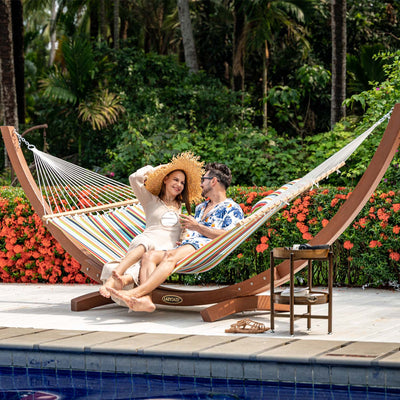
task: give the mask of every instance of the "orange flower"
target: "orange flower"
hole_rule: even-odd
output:
[[[344,248],[347,250],[351,250],[353,247],[355,245],[348,240],[344,242]]]
[[[297,216],[297,220],[301,222],[306,220],[306,215],[303,213],[299,213]]]
[[[323,227],[327,226],[327,225],[329,222],[329,220],[325,219],[324,218],[321,222],[321,223]]]
[[[260,240],[261,243],[264,244],[269,240],[268,237],[264,236],[262,236]]]
[[[370,248],[381,247],[382,245],[383,244],[379,241],[374,240],[370,241],[369,246]]]
[[[395,203],[397,204],[393,204],[393,211],[396,212],[400,211],[400,203]]]
[[[268,244],[261,243],[256,246],[256,250],[258,253],[262,253],[266,250],[267,250],[269,246],[268,245]]]
[[[311,240],[313,237],[310,232],[304,232],[302,236],[304,240]]]
[[[243,257],[243,254],[241,253],[237,255],[237,258],[240,259]]]
[[[332,208],[336,206],[338,202],[338,198],[334,198],[333,200],[332,198],[331,205]]]
[[[400,227],[397,225],[396,224],[393,228],[393,233],[398,234],[399,234],[400,230]]]
[[[389,255],[390,259],[392,259],[392,260],[397,262],[398,261],[400,260],[400,254],[396,252],[391,252]]]

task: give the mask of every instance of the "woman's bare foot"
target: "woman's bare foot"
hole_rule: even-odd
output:
[[[155,311],[156,307],[152,301],[150,296],[146,295],[138,298],[137,297],[133,297],[129,295],[129,291],[117,290],[110,288],[109,290],[111,294],[120,299],[124,301],[129,308],[130,309],[137,312],[151,312]]]
[[[124,287],[122,286],[121,285],[121,281],[118,280],[114,278],[113,274],[111,277],[107,279],[105,283],[100,287],[99,291],[102,296],[108,298],[110,298],[110,294],[109,289],[112,288],[118,290],[120,290]]]
[[[118,287],[113,286],[116,290],[120,290],[129,285],[133,283],[134,283],[134,281],[131,275],[121,275],[117,272],[116,271],[112,271],[112,276],[117,283],[118,285]]]

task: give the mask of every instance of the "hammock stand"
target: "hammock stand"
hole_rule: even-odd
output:
[[[268,269],[254,277],[233,285],[213,290],[182,290],[161,286],[153,292],[153,300],[155,304],[180,306],[211,305],[201,311],[201,315],[204,321],[211,322],[241,311],[261,310],[270,311],[270,296],[260,294],[270,289],[270,274]],[[396,104],[382,139],[367,169],[350,196],[330,221],[309,243],[310,245],[325,244],[331,245],[350,224],[365,205],[384,175],[400,143],[400,104]],[[41,193],[29,169],[13,127],[0,127],[9,157],[19,181],[36,213],[42,218],[49,210],[44,209]],[[103,264],[76,240],[72,238],[54,224],[48,224],[47,228],[64,249],[81,264],[81,271],[99,283]],[[95,307],[112,303],[112,300],[104,298],[96,291],[71,300],[71,311],[84,311]],[[275,287],[289,281],[290,264],[288,259],[276,266]],[[294,263],[295,274],[307,265],[307,261],[299,260]],[[287,311],[287,305],[276,305],[275,310]]]

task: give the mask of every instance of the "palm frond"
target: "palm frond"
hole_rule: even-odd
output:
[[[94,130],[99,130],[116,122],[119,115],[123,113],[125,110],[121,103],[121,98],[116,94],[108,92],[108,90],[102,90],[89,98],[87,101],[82,102],[79,106],[79,111],[78,115],[82,121],[89,122]]]

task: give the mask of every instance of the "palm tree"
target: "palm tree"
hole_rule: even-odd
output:
[[[1,78],[0,91],[0,101],[1,99],[0,110],[3,114],[1,116],[5,125],[15,126],[18,130],[18,112],[16,86],[15,82],[14,61],[13,39],[12,30],[11,0],[0,1],[0,74]],[[4,150],[5,166],[7,169],[9,166],[6,150]]]
[[[42,80],[42,86],[44,90],[44,95],[66,105],[72,105],[72,110],[82,122],[89,122],[94,130],[101,129],[116,122],[119,115],[124,112],[124,108],[121,104],[121,98],[116,94],[111,93],[106,89],[102,88],[101,81],[95,74],[95,70],[101,68],[94,58],[94,54],[89,41],[80,37],[75,39],[71,39],[65,38],[61,41],[60,52],[61,57],[60,64],[56,64],[48,77]],[[81,131],[79,130],[77,135],[79,160],[81,159],[82,149],[82,142]],[[69,106],[65,108],[70,110]]]
[[[246,16],[246,23],[241,38],[247,45],[238,46],[244,50],[248,49],[251,51],[260,51],[262,48],[263,70],[263,123],[265,131],[267,130],[267,101],[266,101],[268,89],[268,71],[270,60],[270,52],[276,38],[283,28],[286,28],[290,35],[306,43],[305,35],[301,26],[307,15],[315,4],[315,0],[247,0],[243,5]]]
[[[190,71],[196,73],[198,72],[198,67],[196,51],[195,43],[194,41],[192,27],[190,16],[189,4],[188,0],[178,0],[177,2],[180,24],[181,31],[182,35],[184,52],[185,56],[185,61]]]
[[[332,78],[331,101],[331,128],[333,128],[334,124],[344,117],[345,117],[346,113],[345,107],[343,103],[346,97],[346,54],[347,50],[346,15],[347,7],[346,0],[332,0],[331,11],[331,25],[332,47]]]

